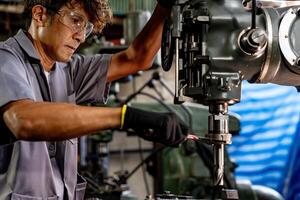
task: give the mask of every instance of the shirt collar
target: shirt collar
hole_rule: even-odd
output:
[[[40,59],[34,47],[32,42],[29,38],[24,30],[19,30],[17,34],[14,37],[19,44],[22,49],[26,52],[28,56],[36,60],[40,61]]]
[[[14,37],[20,46],[27,55],[31,58],[39,62],[40,62],[40,59],[37,53],[35,48],[34,47],[32,42],[26,33],[26,31],[21,29],[18,32]],[[55,62],[53,67],[52,67],[51,71],[54,71],[57,65],[57,62]],[[65,63],[61,63],[62,67],[66,67],[68,65]]]

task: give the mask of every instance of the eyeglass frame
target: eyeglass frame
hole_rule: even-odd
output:
[[[70,10],[59,10],[55,12],[55,13],[59,15],[59,16],[58,20],[64,25],[74,32],[75,33],[79,33],[85,30],[85,38],[87,38],[92,32],[94,27],[93,23],[87,20],[84,20],[84,17],[80,14]],[[76,15],[78,17],[82,18],[85,25],[84,26],[80,25],[77,24],[78,27],[74,27],[77,25],[75,23],[71,24],[69,24],[62,19],[67,15],[68,15],[72,17]],[[51,8],[50,10],[52,10]]]

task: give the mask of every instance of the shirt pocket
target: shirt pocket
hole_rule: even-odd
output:
[[[43,199],[50,200],[57,200],[59,199],[58,196],[47,197],[47,198],[32,196],[28,195],[24,195],[15,193],[12,193],[11,200],[45,200]]]
[[[77,183],[75,189],[75,200],[82,200],[84,199],[85,191],[87,183],[86,181],[81,175],[77,174]]]
[[[74,138],[66,140],[71,144],[74,145],[78,145],[78,138]]]
[[[79,183],[76,185],[75,192],[75,200],[82,200],[84,199],[85,191],[87,183],[85,182],[81,183]]]

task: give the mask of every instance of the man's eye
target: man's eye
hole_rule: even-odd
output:
[[[82,20],[76,17],[72,17],[72,23],[78,26],[81,26],[82,24]]]

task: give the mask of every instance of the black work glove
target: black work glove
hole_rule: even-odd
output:
[[[180,143],[184,141],[188,132],[188,127],[181,122],[177,116],[173,113],[165,113],[151,112],[130,107],[127,106],[126,111],[124,117],[123,130],[132,129],[136,132],[136,134],[146,140],[161,143],[167,146],[178,147]]]
[[[158,4],[162,6],[163,7],[170,9],[172,7],[174,0],[157,0]]]

